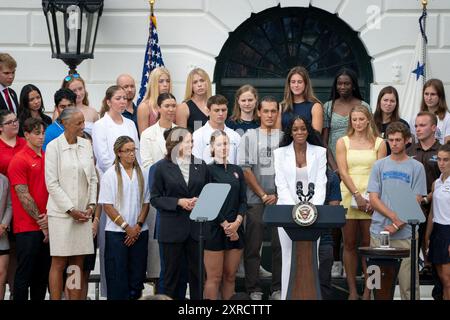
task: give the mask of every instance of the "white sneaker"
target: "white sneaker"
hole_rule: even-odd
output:
[[[277,290],[273,292],[270,297],[269,300],[281,300],[281,290]]]
[[[341,277],[342,275],[343,268],[342,263],[341,261],[335,261],[332,266],[331,273],[332,277],[334,278]]]
[[[262,300],[263,294],[262,292],[252,292],[251,294],[250,292],[250,296],[249,294],[251,300]]]
[[[260,280],[262,278],[267,278],[272,277],[272,273],[266,270],[261,266],[260,265],[259,272],[259,276]]]

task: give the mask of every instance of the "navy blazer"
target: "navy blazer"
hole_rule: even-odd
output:
[[[13,89],[9,88],[8,89],[9,95],[10,97],[13,101],[16,107],[17,111],[16,115],[20,114],[19,113],[19,104],[16,92]],[[3,99],[3,94],[0,94],[0,110],[9,110],[9,108],[4,98]]]
[[[209,177],[207,165],[204,161],[192,157],[190,166],[189,177],[189,182],[187,186],[178,165],[166,159],[161,160],[155,164],[154,178],[151,190],[151,205],[159,211],[159,221],[158,238],[159,242],[178,243],[183,242],[187,240],[189,236],[198,241],[198,225],[189,219],[190,211],[185,210],[177,205],[178,199],[185,198],[198,197],[206,184],[209,183]]]

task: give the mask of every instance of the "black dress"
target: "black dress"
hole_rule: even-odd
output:
[[[227,119],[225,123],[227,127],[239,133],[241,136],[247,132],[247,130],[251,129],[255,129],[259,127],[260,127],[260,125],[257,120],[247,121],[243,120],[239,119],[240,120],[235,120]]]
[[[188,105],[189,111],[189,117],[187,121],[187,128],[191,130],[192,132],[206,124],[206,123],[209,119],[209,117],[204,114],[200,109],[193,101],[194,100],[189,100],[185,103]]]
[[[247,210],[246,185],[242,170],[239,166],[232,164],[227,164],[226,169],[224,165],[213,162],[208,165],[210,181],[217,183],[225,183],[230,184],[231,188],[218,217],[214,220],[206,224],[205,239],[205,250],[220,251],[234,249],[243,249],[244,245],[244,231],[241,223],[237,231],[239,239],[235,241],[230,241],[229,237],[226,236],[224,231],[220,224],[226,220],[229,222],[234,222],[239,214],[244,216]]]

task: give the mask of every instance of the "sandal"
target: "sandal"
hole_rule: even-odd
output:
[[[425,265],[419,273],[419,275],[424,276],[432,276],[432,266],[427,264],[428,265]]]

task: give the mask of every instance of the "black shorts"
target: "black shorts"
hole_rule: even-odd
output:
[[[244,234],[243,230],[242,225],[238,228],[239,239],[235,241],[230,241],[229,237],[226,236],[223,229],[220,225],[213,221],[206,223],[205,232],[205,240],[206,238],[204,249],[212,251],[219,251],[235,249],[244,249]]]
[[[428,257],[429,261],[435,264],[445,264],[450,263],[450,255],[448,250],[450,243],[450,225],[444,225],[433,223],[433,229],[430,238],[429,250]]]
[[[8,250],[0,250],[0,256],[5,255],[9,255],[10,253],[10,249],[6,249]]]

